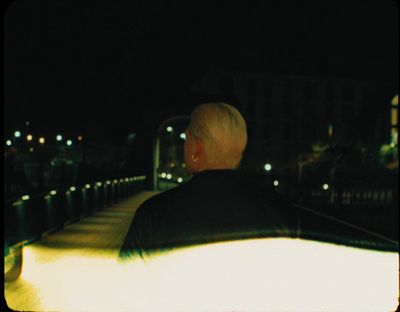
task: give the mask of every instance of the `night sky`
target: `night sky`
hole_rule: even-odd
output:
[[[318,76],[350,77],[363,80],[398,82],[398,5],[392,0],[339,1],[242,1],[240,6],[234,1],[117,1],[14,1],[4,15],[5,83],[5,130],[10,132],[27,120],[41,131],[85,131],[89,129],[122,134],[132,132],[151,132],[160,121],[175,114],[189,113],[197,103],[187,96],[189,88],[211,69],[250,71]]]

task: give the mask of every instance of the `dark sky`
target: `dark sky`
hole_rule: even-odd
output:
[[[234,1],[167,1],[71,1],[33,1],[14,1],[4,15],[5,83],[5,125],[10,131],[26,120],[39,127],[49,130],[62,128],[66,130],[93,128],[101,128],[125,132],[151,127],[162,119],[181,112],[188,113],[193,104],[184,102],[188,88],[210,69],[220,69],[345,77],[394,83],[398,81],[398,6],[393,0],[333,1],[253,1],[243,1],[240,6]]]

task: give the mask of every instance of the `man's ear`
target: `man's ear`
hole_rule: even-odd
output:
[[[202,139],[196,139],[195,141],[195,145],[194,156],[197,158],[199,158],[203,156],[204,154],[204,143]]]

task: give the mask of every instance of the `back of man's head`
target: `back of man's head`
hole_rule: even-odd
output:
[[[242,158],[247,142],[247,132],[246,123],[243,117],[235,107],[225,103],[206,103],[200,105],[195,108],[191,115],[191,121],[189,126],[189,130],[192,135],[203,140],[204,144],[205,154],[207,163],[211,165],[221,166],[229,168],[236,168],[239,164]]]

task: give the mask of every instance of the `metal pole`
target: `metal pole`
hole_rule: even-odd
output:
[[[159,158],[159,132],[158,130],[155,138],[153,142],[153,190],[156,191],[157,191],[158,187],[158,178]]]
[[[160,141],[159,136],[163,127],[165,123],[170,122],[176,119],[189,119],[190,117],[186,115],[181,115],[173,117],[167,119],[160,124],[157,130],[156,135],[153,141],[153,190],[157,192],[158,186],[158,170],[159,166],[160,146]]]

